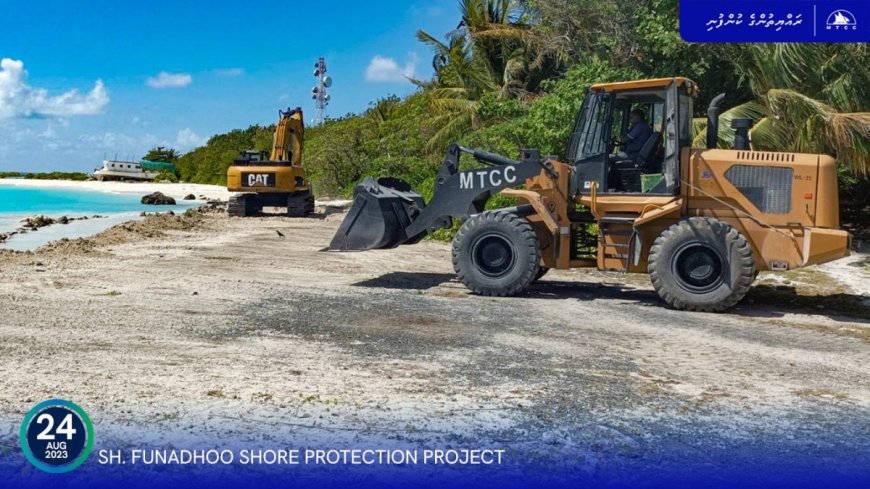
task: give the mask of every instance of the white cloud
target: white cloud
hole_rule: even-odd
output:
[[[187,73],[171,73],[162,71],[155,77],[151,77],[147,78],[146,83],[149,86],[156,89],[169,88],[176,88],[188,86],[192,81],[192,76]]]
[[[178,131],[176,141],[176,145],[180,148],[187,149],[202,146],[207,142],[208,138],[200,136],[189,128],[185,128]]]
[[[411,52],[404,66],[400,66],[395,59],[378,55],[374,56],[367,67],[365,73],[365,80],[371,82],[407,82],[409,78],[415,78],[417,55]]]
[[[229,68],[225,69],[218,69],[214,72],[219,76],[230,77],[234,77],[241,76],[245,74],[245,70],[242,68]]]
[[[97,79],[92,90],[86,94],[82,94],[73,89],[56,96],[50,96],[47,90],[28,86],[27,81],[28,73],[24,68],[23,61],[4,58],[0,62],[0,119],[23,117],[90,115],[99,113],[109,102],[109,95],[102,81]]]
[[[63,144],[79,159],[83,155],[89,155],[89,164],[107,158],[111,159],[115,158],[127,160],[136,160],[142,157],[148,150],[157,146],[171,147],[171,142],[150,133],[132,135],[121,132],[107,131],[102,133],[92,133],[82,134],[74,139],[66,139]]]
[[[112,132],[106,132],[101,134],[87,134],[79,136],[79,142],[92,145],[93,147],[105,150],[106,149],[116,149],[123,146],[125,144],[131,144],[133,139],[125,135]]]

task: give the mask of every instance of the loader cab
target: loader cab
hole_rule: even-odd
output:
[[[573,185],[575,194],[590,194],[594,184],[599,194],[675,195],[679,193],[680,171],[680,148],[691,146],[691,134],[692,96],[696,90],[694,83],[684,77],[593,85],[588,88],[570,138],[568,157],[575,168]],[[630,130],[631,111],[640,111],[653,131],[639,148],[628,151],[622,139]]]

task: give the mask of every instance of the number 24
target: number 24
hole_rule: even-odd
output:
[[[49,413],[43,413],[37,418],[36,423],[39,424],[48,423],[45,429],[37,435],[37,440],[55,440],[55,435],[50,433],[54,425],[54,419]],[[67,440],[71,440],[77,431],[77,430],[73,428],[72,421],[72,414],[67,414],[60,423],[55,431],[55,433],[66,436]]]

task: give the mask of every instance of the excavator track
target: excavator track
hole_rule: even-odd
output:
[[[235,217],[245,217],[246,215],[245,203],[246,199],[246,195],[242,194],[236,194],[231,196],[230,197],[228,203],[228,215]]]
[[[235,217],[245,217],[258,214],[262,210],[262,206],[258,205],[257,194],[244,193],[242,194],[235,194],[230,197],[228,204],[228,215]]]
[[[287,216],[292,217],[303,217],[314,212],[314,197],[310,190],[304,190],[306,191],[295,192],[289,195],[287,199]]]
[[[247,217],[261,214],[264,206],[273,207],[282,207],[286,204],[286,217],[304,217],[314,212],[314,198],[310,190],[286,194],[267,194],[247,193],[235,194],[230,197],[228,205],[228,215],[234,217]]]

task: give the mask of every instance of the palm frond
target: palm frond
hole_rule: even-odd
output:
[[[720,114],[719,120],[718,139],[718,143],[719,147],[728,148],[733,147],[735,132],[731,126],[731,122],[736,119],[745,118],[755,121],[759,120],[765,116],[767,112],[765,107],[759,103],[754,101],[750,101],[727,110]],[[706,145],[707,129],[706,119],[703,119],[703,124],[693,119],[693,124],[696,129],[693,141],[693,146],[698,147],[703,147]]]
[[[704,147],[706,143],[706,136],[707,118],[693,118],[692,123],[692,134],[694,135],[692,147],[699,148]]]
[[[771,117],[764,117],[757,122],[750,130],[750,138],[753,149],[758,150],[781,151],[790,151],[794,150],[792,145],[794,141],[794,128]]]
[[[859,174],[866,175],[870,158],[870,112],[841,113],[829,105],[794,91],[778,89],[769,91],[767,98],[771,111],[781,119],[789,121],[796,129],[794,146],[800,151],[830,153]]]
[[[416,38],[421,42],[427,45],[437,53],[445,53],[449,51],[449,47],[444,43],[439,40],[430,34],[422,30],[418,30],[416,33]]]
[[[469,112],[460,112],[456,113],[445,114],[432,120],[431,125],[438,128],[426,144],[425,150],[429,152],[436,151],[450,143],[458,140],[465,134],[467,130],[475,126],[475,116]]]

